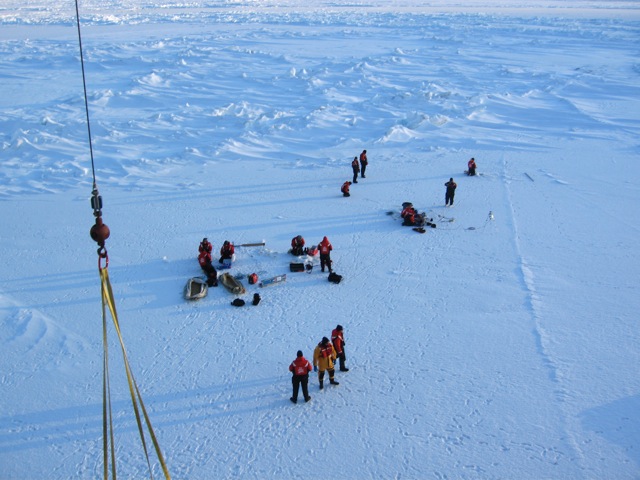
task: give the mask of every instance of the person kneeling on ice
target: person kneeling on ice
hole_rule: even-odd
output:
[[[468,165],[467,175],[471,176],[475,176],[476,174],[476,170],[477,166],[474,158],[473,157],[469,160]]]
[[[207,250],[202,250],[198,257],[198,261],[203,271],[207,277],[207,286],[214,287],[218,285],[217,278],[217,272],[215,268],[212,264],[212,260],[211,255]]]
[[[304,245],[305,247],[305,242],[304,238],[300,235],[295,236],[291,241],[291,251],[290,249],[291,254],[295,256],[299,256],[305,254]]]
[[[403,226],[423,226],[425,223],[425,218],[424,214],[419,214],[415,209],[412,204],[407,202],[408,203],[403,204],[404,209],[402,210],[401,215],[403,219]]]
[[[227,240],[225,240],[220,250],[220,256],[219,263],[231,263],[235,258],[235,249],[233,244]]]
[[[302,385],[302,391],[305,401],[308,402],[311,398],[308,393],[308,380],[309,374],[312,370],[312,367],[310,363],[303,355],[302,351],[297,351],[297,358],[290,364],[289,369],[292,374],[293,395],[290,399],[294,404],[297,403],[299,388]]]
[[[330,384],[335,385],[340,385],[334,378],[335,372],[334,363],[337,359],[337,355],[335,349],[327,337],[323,337],[320,343],[315,347],[313,359],[314,371],[318,372],[319,389],[323,389],[323,383],[326,370],[329,374]]]
[[[341,193],[342,191],[344,197],[350,197],[350,191],[349,191],[351,183],[353,182],[347,181],[342,185],[341,189]]]

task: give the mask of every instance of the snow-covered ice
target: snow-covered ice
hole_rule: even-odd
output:
[[[536,479],[545,478],[636,479],[640,477],[640,400],[638,310],[640,188],[634,172],[640,150],[640,9],[637,2],[536,0],[525,7],[516,1],[328,1],[122,2],[93,0],[79,4],[96,180],[104,201],[103,218],[109,228],[109,271],[129,359],[173,479],[258,478]],[[92,174],[74,4],[9,0],[0,4],[0,352],[0,479],[95,478],[102,476],[102,320],[97,245],[90,239]],[[264,247],[239,248],[232,273],[261,272],[262,277],[288,273],[284,284],[262,289],[245,281],[247,306],[231,307],[234,296],[219,286],[195,303],[182,299],[186,279],[201,274],[196,258],[201,237],[209,237],[217,251],[224,240],[267,243]],[[345,326],[348,373],[336,373],[340,385],[319,391],[315,373],[310,378],[311,403],[292,405],[289,366],[299,348],[311,359],[314,346],[339,323]],[[110,370],[119,477],[148,477],[115,332],[109,327]],[[335,286],[317,268],[310,274],[288,272],[290,239],[300,233],[311,245],[328,236],[334,247],[334,267],[345,279]],[[420,236],[397,218],[403,201],[411,201],[438,225]],[[350,160],[366,148],[371,164],[348,198],[341,197],[340,185],[351,177]],[[458,184],[454,208],[444,208],[444,183],[452,176]],[[464,176],[468,158],[475,157],[481,176]],[[263,297],[258,307],[249,303],[255,291]],[[153,477],[164,477],[153,456]]]

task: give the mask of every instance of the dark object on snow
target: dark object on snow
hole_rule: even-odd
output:
[[[290,262],[290,271],[293,272],[303,272],[305,269],[304,263]]]
[[[333,283],[338,284],[340,283],[343,277],[342,276],[335,273],[336,272],[331,272],[328,277],[328,281]]]
[[[255,273],[251,273],[253,274],[248,275],[248,283],[251,284],[256,284],[258,281],[258,275]]]
[[[305,264],[305,269],[306,269],[308,273],[312,273],[311,272],[313,268],[313,263],[310,262]]]
[[[251,303],[255,306],[259,304],[261,300],[261,298],[259,294],[258,293],[254,293],[253,298],[253,302]]]
[[[245,301],[239,298],[236,298],[230,303],[234,306],[238,307],[243,306],[245,305]]]

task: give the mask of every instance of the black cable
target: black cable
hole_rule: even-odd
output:
[[[96,190],[96,183],[94,159],[92,144],[92,139],[90,123],[89,110],[88,103],[86,82],[82,43],[81,34],[78,1],[75,0],[76,15],[79,47],[82,75],[84,94],[84,98],[86,117],[88,134],[92,173],[94,190]]]

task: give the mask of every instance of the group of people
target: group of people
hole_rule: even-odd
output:
[[[445,206],[453,206],[454,202],[455,193],[457,185],[452,177],[444,184],[446,188],[445,197]],[[464,172],[469,176],[476,176],[476,171],[477,165],[473,156],[468,162],[468,169]]]
[[[361,152],[359,157],[356,155],[351,163],[353,173],[353,177],[352,181],[348,181],[344,182],[341,188],[341,191],[344,197],[350,197],[350,186],[354,183],[358,183],[357,179],[359,174],[361,178],[366,178],[365,174],[368,163],[367,153],[366,149]]]
[[[217,271],[212,262],[212,256],[213,246],[206,237],[200,242],[198,249],[199,250],[198,261],[200,266],[207,278],[207,286],[214,287],[218,285],[217,278]],[[225,265],[230,265],[235,258],[235,247],[230,241],[225,240],[220,250],[220,254],[219,263]]]
[[[333,249],[332,245],[327,236],[324,236],[321,242],[316,246],[319,253],[321,271],[324,272],[326,267],[329,273],[332,273],[332,267],[331,252]],[[291,239],[291,246],[290,253],[295,256],[298,256],[310,253],[308,248],[305,248],[305,240],[300,234]]]
[[[319,388],[321,391],[324,387],[325,372],[328,373],[330,385],[340,385],[335,379],[335,365],[338,361],[340,371],[345,372],[349,371],[345,364],[346,358],[344,347],[345,343],[344,338],[344,330],[342,326],[338,324],[332,332],[330,341],[327,337],[323,337],[314,350],[313,355],[313,365],[304,357],[303,352],[299,350],[296,357],[290,365],[289,370],[292,374],[292,379],[293,393],[290,399],[294,404],[297,402],[300,386],[306,403],[311,399],[308,391],[308,386],[309,374],[312,370],[318,373]]]

